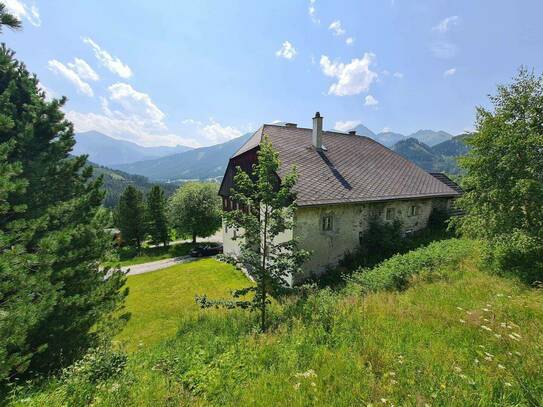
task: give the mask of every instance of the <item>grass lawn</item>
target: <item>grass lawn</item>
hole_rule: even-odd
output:
[[[209,311],[202,311],[195,302],[195,294],[205,294],[213,298],[219,298],[228,297],[231,290],[249,285],[249,281],[242,273],[236,270],[230,265],[211,259],[205,259],[189,263],[177,265],[166,269],[138,275],[128,276],[127,283],[130,291],[126,303],[127,310],[132,314],[129,322],[117,339],[126,343],[128,350],[135,350],[140,343],[147,346],[168,337],[172,337],[179,327],[183,318],[200,313]]]

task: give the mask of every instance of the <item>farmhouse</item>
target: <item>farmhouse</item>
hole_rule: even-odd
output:
[[[345,133],[323,130],[323,119],[318,112],[313,119],[313,128],[299,128],[296,124],[276,125],[263,125],[230,159],[219,193],[223,197],[223,210],[231,210],[236,204],[228,197],[237,166],[248,172],[256,160],[260,142],[265,135],[269,138],[281,161],[278,177],[286,175],[294,164],[297,168],[298,180],[296,187],[298,208],[295,217],[293,229],[286,233],[285,239],[297,238],[302,248],[312,251],[312,257],[304,266],[304,271],[318,273],[337,263],[345,253],[356,249],[371,219],[376,218],[386,222],[401,221],[403,232],[410,233],[426,227],[432,210],[438,208],[447,211],[452,209],[452,201],[462,193],[458,186],[442,174],[431,174],[370,138],[358,135],[354,132]],[[233,238],[234,231],[223,226],[224,252],[231,255],[239,253],[238,243]]]

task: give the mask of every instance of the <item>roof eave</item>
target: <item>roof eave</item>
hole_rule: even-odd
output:
[[[436,198],[455,198],[460,196],[463,194],[454,192],[456,193],[448,193],[430,194],[420,195],[398,196],[381,197],[346,200],[333,200],[310,202],[312,201],[302,202],[297,202],[297,207],[314,207],[336,205],[348,205],[370,203],[378,203],[394,201],[417,200]]]

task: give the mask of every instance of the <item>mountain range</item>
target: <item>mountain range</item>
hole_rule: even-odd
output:
[[[353,129],[360,135],[369,137],[388,147],[391,147],[397,143],[408,139],[413,138],[431,147],[453,138],[454,136],[444,131],[424,130],[420,130],[407,136],[402,134],[389,131],[381,132],[376,134],[364,125],[360,124]]]
[[[228,163],[229,158],[248,140],[252,133],[249,133],[224,143],[211,146],[193,149],[188,151],[159,158],[112,166],[112,168],[120,170],[129,173],[143,175],[153,180],[176,182],[193,179],[209,179],[222,177]]]
[[[106,166],[125,174],[136,174],[149,178],[143,183],[154,182],[169,182],[178,183],[189,180],[208,179],[219,179],[223,174],[230,156],[242,146],[252,133],[249,133],[221,144],[200,148],[190,149],[184,146],[170,147],[143,147],[133,143],[114,139],[97,132],[76,134],[77,145],[74,150],[75,154],[89,154],[90,160],[100,165]],[[357,134],[369,137],[390,148],[428,171],[441,171],[453,174],[460,173],[455,158],[467,152],[467,147],[463,141],[466,135],[454,137],[445,131],[420,130],[408,136],[392,132],[375,133],[363,125],[355,127]]]
[[[89,154],[89,160],[99,165],[110,166],[157,158],[187,151],[192,148],[180,145],[173,147],[166,146],[152,147],[145,147],[132,142],[116,139],[95,131],[87,132],[75,134],[76,142],[72,154],[76,155]]]

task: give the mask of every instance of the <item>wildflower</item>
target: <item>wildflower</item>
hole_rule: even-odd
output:
[[[499,334],[494,334],[495,337],[499,339],[500,338],[503,336]]]
[[[454,370],[458,373],[460,373],[462,370],[460,367],[456,366],[455,365]]]
[[[494,355],[490,353],[486,352],[484,352],[486,356],[490,357],[494,357]]]
[[[311,382],[311,386],[314,387],[316,387],[316,383],[315,382]]]
[[[510,334],[508,334],[508,337],[516,341],[518,341],[520,340],[516,337]]]
[[[486,304],[487,309],[488,308],[491,308],[493,306],[490,304]]]
[[[461,319],[458,320],[462,323],[465,323],[465,320]]]
[[[398,383],[396,380],[392,379],[390,383],[392,384],[390,385],[394,385]]]
[[[513,353],[518,356],[522,356],[520,352],[516,351]]]
[[[315,377],[317,376],[314,370],[313,369],[309,369],[308,371],[301,373],[296,373],[296,375],[294,376],[299,377],[308,378]]]
[[[512,387],[512,384],[508,382],[506,382],[503,384],[507,387]]]
[[[485,312],[489,312],[491,311],[487,308],[486,308],[481,309]]]
[[[462,311],[464,309],[462,308],[457,306],[456,309],[457,307],[457,309]]]
[[[499,293],[495,296],[499,297],[503,297],[505,295],[501,293]]]
[[[481,328],[487,331],[492,332],[492,329],[485,325],[481,325]]]
[[[297,390],[300,388],[301,383],[297,383],[296,384],[295,383],[293,387],[296,391]]]
[[[475,357],[474,361],[476,364],[480,363],[477,357],[476,359]]]
[[[521,336],[517,333],[512,333],[512,335],[520,339],[521,339]]]
[[[505,370],[505,366],[504,366],[500,364],[498,364],[498,368],[504,370]]]
[[[443,383],[439,386],[443,389],[447,388],[445,387],[447,386]]]
[[[381,402],[385,404],[387,403],[387,399],[383,398],[381,398]]]

